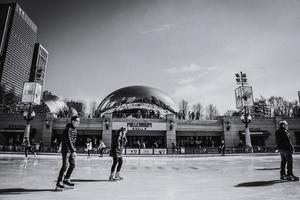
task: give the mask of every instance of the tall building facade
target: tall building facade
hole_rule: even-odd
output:
[[[22,95],[23,86],[25,82],[29,81],[31,67],[34,48],[36,42],[37,32],[37,27],[35,24],[24,11],[17,3],[12,3],[8,4],[0,4],[0,71],[0,84],[4,86],[5,90],[14,90],[16,95]]]
[[[35,46],[33,55],[32,64],[29,81],[31,82],[35,82],[39,83],[42,87],[43,89],[45,78],[45,76],[48,59],[48,52],[42,45],[37,43]]]

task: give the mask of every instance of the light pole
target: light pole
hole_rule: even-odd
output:
[[[236,94],[237,108],[240,109],[242,108],[244,112],[241,117],[242,123],[246,124],[245,125],[245,143],[246,147],[245,151],[253,153],[253,150],[251,142],[250,131],[249,126],[248,126],[251,121],[251,117],[249,109],[250,106],[253,106],[253,100],[252,87],[250,86],[244,86],[249,83],[247,81],[247,77],[246,73],[240,72],[235,75],[237,84],[241,86],[236,89]]]
[[[39,83],[33,82],[25,82],[24,84],[22,98],[22,102],[24,103],[28,103],[29,105],[28,112],[24,111],[23,116],[26,121],[26,126],[24,132],[24,138],[23,140],[31,138],[30,137],[30,121],[35,117],[35,113],[32,109],[32,106],[33,104],[38,105],[40,104],[42,91],[42,87]]]
[[[25,121],[26,119],[26,124],[24,134],[24,139],[27,138],[29,139],[30,131],[30,124],[31,120],[33,120],[35,116],[35,112],[32,109],[32,103],[29,103],[29,108],[27,113],[26,110],[23,114]]]

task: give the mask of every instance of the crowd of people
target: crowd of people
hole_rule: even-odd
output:
[[[119,112],[117,111],[113,112],[113,118],[126,118],[131,117],[139,119],[159,119],[163,117],[161,114],[162,113],[158,110],[139,109],[136,111],[134,110],[130,111],[130,110],[126,112]]]

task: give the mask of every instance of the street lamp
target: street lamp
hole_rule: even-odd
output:
[[[229,121],[227,121],[226,128],[227,131],[229,131],[231,127],[231,122]]]
[[[49,129],[50,128],[49,121],[48,119],[45,119],[45,124],[47,129]]]
[[[242,123],[246,124],[245,125],[245,139],[246,147],[249,152],[253,152],[253,150],[251,142],[250,131],[249,126],[248,126],[251,121],[251,116],[249,111],[249,107],[254,105],[253,104],[253,100],[252,87],[250,86],[244,86],[249,83],[248,82],[246,73],[241,72],[236,74],[235,73],[236,82],[238,85],[242,85],[240,87],[236,88],[235,92],[236,96],[236,101],[237,109],[241,109],[241,107],[244,111],[244,112],[241,117]]]
[[[24,111],[23,116],[26,121],[26,124],[24,134],[24,138],[28,138],[29,140],[30,128],[30,121],[34,119],[35,115],[35,113],[32,109],[32,103],[29,103],[29,107],[28,112],[26,111]]]
[[[170,130],[173,130],[174,122],[173,120],[170,120]]]
[[[42,86],[38,83],[34,82],[25,82],[24,84],[22,98],[22,102],[24,103],[28,103],[29,105],[28,113],[26,110],[23,114],[25,121],[26,119],[26,124],[24,132],[24,139],[29,139],[30,137],[30,121],[34,119],[35,115],[35,113],[32,109],[32,104],[39,105],[40,103],[42,90]]]
[[[108,119],[105,119],[105,125],[106,129],[109,129],[109,123]]]

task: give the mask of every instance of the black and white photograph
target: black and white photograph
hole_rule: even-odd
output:
[[[300,199],[299,181],[300,165],[300,0],[0,0],[0,200],[80,200],[84,199],[125,200],[197,200],[201,199],[212,200],[293,200]]]

